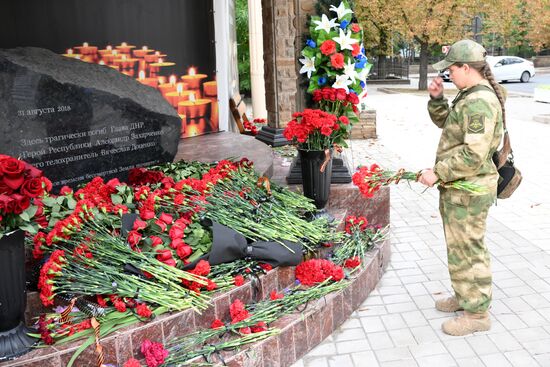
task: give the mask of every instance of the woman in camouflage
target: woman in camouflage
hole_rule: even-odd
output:
[[[462,179],[485,186],[489,194],[474,195],[451,188],[440,188],[440,209],[447,247],[448,265],[454,296],[436,301],[436,309],[446,312],[464,310],[464,314],[443,323],[442,328],[445,333],[452,335],[463,335],[491,329],[488,311],[492,296],[492,278],[489,253],[484,241],[489,207],[495,202],[499,174],[491,158],[502,140],[505,96],[504,91],[495,81],[488,65],[485,60],[486,52],[482,46],[471,40],[462,40],[452,45],[444,60],[432,65],[437,70],[449,69],[451,80],[460,91],[449,107],[447,100],[443,95],[443,83],[440,77],[435,78],[429,86],[430,99],[428,109],[431,119],[442,132],[437,152],[435,166],[422,172],[420,182],[431,187],[438,181],[449,182]]]

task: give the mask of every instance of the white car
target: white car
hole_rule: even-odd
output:
[[[496,80],[498,81],[519,80],[524,83],[529,81],[535,74],[535,69],[532,62],[516,56],[488,56],[487,61],[490,66]]]

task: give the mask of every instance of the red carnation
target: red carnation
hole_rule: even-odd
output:
[[[60,195],[69,195],[73,193],[73,192],[72,188],[71,188],[67,186],[63,186],[60,190]]]
[[[122,366],[125,367],[141,367],[141,365],[139,361],[133,358],[131,358]]]
[[[245,308],[244,303],[238,299],[236,299],[230,306],[230,315],[232,320],[231,323],[234,324],[238,322],[242,321],[248,318],[249,317],[249,313]]]
[[[164,349],[163,345],[160,343],[156,343],[147,339],[142,342],[141,348],[141,353],[145,356],[147,367],[157,367],[162,364],[168,355],[168,351]]]
[[[349,120],[348,117],[344,116],[340,116],[339,119],[339,121],[343,123],[344,125],[348,125],[349,124]]]
[[[271,300],[275,300],[284,298],[284,295],[276,292],[274,289],[270,294],[270,298]]]
[[[340,69],[344,68],[344,55],[340,53],[336,53],[330,57],[332,67],[336,69]]]
[[[352,32],[356,33],[360,32],[361,28],[358,23],[353,23],[351,26],[351,28]]]
[[[265,322],[263,321],[259,321],[258,323],[250,328],[252,332],[252,333],[256,333],[260,332],[267,331],[267,326]]]
[[[356,43],[352,45],[352,56],[355,57],[359,55],[360,53],[360,45]]]
[[[148,318],[151,317],[152,313],[152,312],[145,303],[141,303],[136,307],[136,311],[138,315],[144,318]]]
[[[234,282],[235,286],[240,286],[244,284],[244,277],[240,274],[234,277]]]
[[[358,256],[356,256],[345,260],[344,265],[345,268],[355,268],[361,265],[361,261]]]
[[[115,308],[120,312],[125,312],[126,310],[126,305],[123,301],[119,300],[116,300],[114,303]]]
[[[266,271],[269,271],[273,269],[272,265],[271,265],[268,263],[261,263],[259,264],[262,269]]]
[[[321,44],[320,49],[323,54],[328,56],[336,52],[336,44],[334,41],[330,40],[326,40]]]
[[[224,327],[224,323],[220,320],[219,319],[215,319],[211,324],[211,329],[216,329],[222,327]]]

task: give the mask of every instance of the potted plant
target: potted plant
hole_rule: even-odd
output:
[[[0,279],[0,360],[11,359],[26,353],[36,340],[28,335],[28,331],[24,321],[24,314],[26,306],[26,296],[24,232],[36,233],[37,225],[33,219],[42,216],[41,203],[40,198],[51,189],[51,182],[46,178],[42,176],[42,172],[24,161],[5,155],[0,155],[0,268],[2,272]]]

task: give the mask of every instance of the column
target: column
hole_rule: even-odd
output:
[[[267,118],[265,91],[263,49],[262,14],[262,6],[261,1],[255,0],[248,0],[249,30],[250,65],[252,99],[253,115],[256,118]]]

